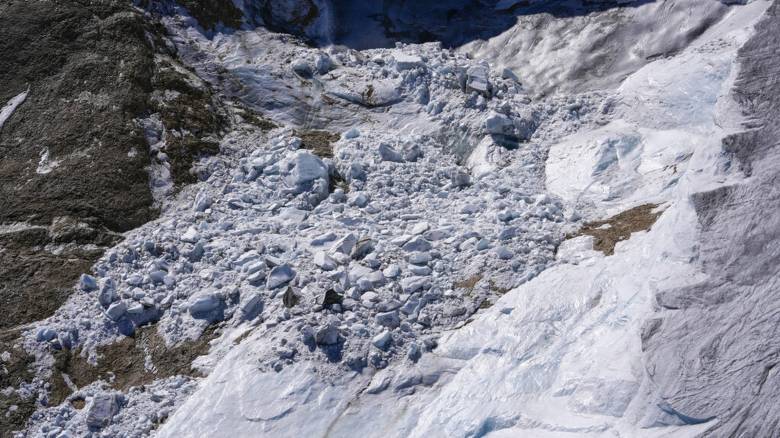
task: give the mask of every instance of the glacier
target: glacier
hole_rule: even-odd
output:
[[[416,35],[441,4],[387,5],[388,34],[361,19],[375,13],[373,2],[280,1],[271,16],[266,2],[235,1],[245,18],[241,28],[206,30],[183,8],[166,1],[155,11],[188,74],[215,90],[232,123],[216,154],[194,164],[200,180],[176,192],[159,164],[149,168],[161,216],[129,232],[85,274],[66,303],[52,316],[25,328],[23,346],[37,357],[42,375],[52,372],[51,345],[76,350],[87,363],[100,364],[106,348],[151,329],[167,349],[206,339],[208,348],[191,364],[203,377],[187,373],[163,374],[147,344],[143,369],[152,379],[141,388],[119,389],[98,379],[80,387],[64,375],[72,394],[60,405],[40,405],[21,436],[198,436],[631,437],[774,436],[777,427],[773,289],[776,282],[776,114],[777,2],[759,0],[733,5],[718,1],[607,3],[586,12],[545,8],[544,2],[499,2],[474,12],[474,22],[496,25],[488,34],[456,35]],[[603,236],[623,213],[642,211],[650,224],[615,240],[610,251],[599,250]],[[144,119],[151,154],[162,150],[157,114]],[[300,28],[278,28],[293,15],[316,4],[317,15]],[[6,118],[25,97],[25,92],[2,109]],[[43,378],[23,390],[46,394]],[[588,234],[582,230],[602,219],[606,223]],[[85,409],[75,409],[72,400],[86,401]]]

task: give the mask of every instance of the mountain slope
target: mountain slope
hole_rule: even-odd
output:
[[[32,413],[20,436],[540,436],[692,436],[773,435],[776,423],[771,401],[774,372],[772,284],[775,117],[776,5],[764,0],[737,6],[711,0],[692,2],[382,2],[335,4],[319,1],[144,2],[119,14],[143,20],[146,39],[139,110],[126,117],[143,143],[144,193],[127,201],[148,200],[160,213],[121,230],[121,239],[95,251],[95,262],[52,315],[13,332],[1,360],[13,373],[4,378],[5,431],[19,428]],[[42,98],[37,86],[8,93],[0,135],[39,114],[24,105]],[[36,166],[58,172],[58,154],[49,153]],[[470,25],[453,34],[439,20]]]

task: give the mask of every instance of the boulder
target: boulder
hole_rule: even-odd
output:
[[[396,162],[399,163],[404,162],[403,156],[397,151],[387,144],[385,143],[381,143],[378,148],[378,152],[382,161]]]
[[[340,253],[346,255],[350,255],[353,249],[357,242],[357,239],[355,235],[350,233],[345,236],[334,243],[331,247],[330,252],[333,253]]]
[[[339,332],[338,328],[336,324],[331,322],[319,328],[315,333],[315,342],[320,345],[333,345],[339,343]]]
[[[381,350],[386,351],[390,345],[392,339],[390,331],[385,330],[372,338],[372,345]]]
[[[119,405],[116,396],[111,394],[96,394],[93,398],[91,403],[87,411],[86,422],[90,429],[101,429],[109,425],[111,421],[119,410]]]
[[[402,53],[398,53],[393,56],[395,60],[396,69],[398,72],[413,69],[418,67],[424,65],[421,57],[416,55],[410,55]]]
[[[468,88],[484,95],[490,95],[491,85],[489,79],[489,68],[485,65],[476,65],[469,68],[466,73],[467,74],[466,85]]]
[[[400,320],[398,312],[394,310],[394,311],[379,313],[376,315],[375,319],[378,324],[385,327],[394,328],[398,327],[400,324]]]
[[[287,264],[284,264],[279,266],[274,267],[270,272],[267,277],[266,287],[270,290],[275,289],[284,285],[290,282],[294,278],[296,274],[294,270]]]
[[[299,150],[293,158],[286,162],[286,166],[284,180],[288,187],[294,188],[297,193],[301,193],[311,190],[314,182],[319,180],[324,184],[326,189],[329,181],[329,173],[328,168],[320,158],[308,151],[304,150]]]
[[[195,296],[190,299],[188,308],[191,315],[196,316],[202,315],[213,311],[219,308],[222,303],[222,296],[216,292],[208,292]]]
[[[494,135],[509,135],[513,134],[514,128],[514,122],[508,117],[506,115],[495,112],[491,112],[484,120],[484,126],[486,133]]]
[[[511,259],[515,256],[514,255],[511,250],[503,246],[499,246],[501,247],[496,248],[496,254],[499,259],[503,260],[507,260]]]
[[[109,318],[115,321],[119,320],[126,314],[127,310],[127,305],[123,301],[119,301],[111,304],[108,308],[106,312]]]
[[[357,243],[353,249],[350,255],[352,259],[356,260],[360,260],[370,253],[374,250],[374,243],[372,239],[366,238],[361,238]]]
[[[400,283],[402,289],[404,293],[410,294],[426,288],[430,286],[430,279],[426,277],[422,276],[415,276],[402,279]]]
[[[456,188],[464,188],[469,186],[471,180],[470,175],[466,172],[460,169],[454,169],[450,175],[451,185]]]
[[[118,295],[117,297],[114,281],[109,278],[101,282],[100,289],[98,296],[98,300],[101,305],[105,308],[118,299]]]
[[[79,285],[82,290],[87,291],[95,291],[98,287],[96,279],[92,276],[87,274],[82,274],[79,281]]]
[[[323,251],[318,251],[313,258],[313,263],[321,269],[325,271],[330,271],[336,268],[337,264],[335,260],[329,256]]]
[[[324,307],[329,307],[336,304],[340,305],[343,301],[343,296],[339,294],[333,289],[329,289],[324,293],[321,305]]]
[[[414,235],[419,235],[424,233],[430,229],[430,224],[427,222],[419,222],[412,227],[411,234]]]
[[[244,299],[240,306],[241,312],[241,319],[245,320],[249,320],[254,319],[257,315],[261,313],[263,309],[263,305],[262,296],[256,293],[251,295],[250,295]]]
[[[282,299],[283,303],[286,308],[293,308],[299,303],[300,299],[295,293],[292,287],[288,287],[283,295]]]
[[[36,336],[36,340],[39,342],[47,342],[57,337],[57,332],[52,329],[48,327],[44,327],[39,329]]]
[[[422,237],[420,236],[416,236],[404,244],[402,248],[408,252],[422,252],[431,251],[432,247],[431,243]]]
[[[409,255],[408,258],[409,263],[415,265],[425,265],[430,262],[432,258],[430,252],[414,252]]]

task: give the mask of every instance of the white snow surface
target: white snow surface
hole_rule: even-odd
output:
[[[0,129],[14,112],[18,106],[22,104],[26,99],[30,90],[28,89],[9,100],[0,110]]]
[[[684,48],[711,22],[719,20],[728,9],[722,2],[714,0],[693,1],[661,1],[639,2],[623,8],[612,7],[601,13],[557,15],[553,6],[548,13],[518,15],[516,25],[488,40],[477,39],[458,49],[478,59],[488,59],[499,68],[509,68],[521,77],[524,84],[535,93],[572,92],[585,89],[609,89],[620,83],[626,77],[652,60],[672,55]],[[496,9],[508,9],[514,2],[499,2]]]
[[[768,5],[767,0],[729,9],[722,20],[678,53],[635,66],[618,88],[533,99],[496,65],[430,44],[361,51],[340,48],[314,49],[261,29],[203,37],[185,16],[170,19],[167,24],[185,61],[229,98],[262,112],[282,126],[266,133],[241,123],[221,142],[221,153],[198,164],[209,177],[165,202],[162,217],[133,231],[94,266],[98,291],[79,289],[55,315],[27,331],[26,347],[42,356],[47,353],[35,335],[45,327],[76,341],[94,361],[95,349],[152,320],[170,346],[200,336],[210,323],[220,324],[220,335],[194,366],[210,374],[200,381],[173,376],[126,395],[119,412],[99,436],[224,437],[277,436],[359,436],[438,437],[697,436],[708,426],[659,421],[667,415],[644,368],[641,339],[657,291],[697,282],[702,275],[692,264],[699,224],[688,196],[739,179],[719,166],[720,139],[739,128],[739,112],[728,93],[736,73],[736,52]],[[588,237],[561,242],[565,234],[576,229],[579,218],[600,219],[650,201],[664,213],[649,231],[636,233],[609,257],[592,250]],[[76,437],[87,433],[86,410],[76,411],[67,403],[37,411],[28,430],[34,436],[50,436],[53,426]],[[301,148],[300,130],[322,129],[341,134],[332,157],[319,157]],[[88,401],[104,391],[98,384],[82,389]],[[123,303],[132,313],[108,313],[110,303]],[[324,303],[327,290],[343,296],[341,304]],[[145,122],[151,144],[158,141],[151,118]],[[159,197],[170,196],[161,174]],[[332,61],[332,69],[321,70],[323,55]],[[171,415],[157,430],[151,421]]]

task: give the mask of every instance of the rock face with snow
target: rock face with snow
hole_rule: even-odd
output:
[[[656,295],[660,309],[656,319],[649,320],[643,338],[649,366],[653,367],[658,399],[667,401],[665,412],[657,421],[673,423],[706,421],[717,417],[706,433],[712,436],[740,435],[769,436],[777,433],[777,413],[772,406],[779,395],[775,356],[759,353],[778,350],[778,339],[765,335],[774,332],[777,322],[774,316],[778,291],[776,284],[780,274],[776,262],[777,250],[771,242],[778,242],[778,168],[780,153],[775,139],[780,138],[780,85],[764,73],[780,68],[780,58],[776,51],[767,57],[767,53],[780,42],[780,5],[776,1],[756,27],[755,35],[740,49],[738,61],[740,68],[733,92],[737,102],[747,106],[749,131],[732,135],[723,139],[723,153],[738,172],[752,177],[737,184],[695,194],[692,199],[702,230],[698,238],[701,248],[699,265],[708,278],[699,283],[662,292]],[[694,396],[688,391],[690,387],[705,388]],[[761,128],[753,131],[754,121]]]
[[[101,33],[147,29],[119,26],[128,15],[159,26],[149,30],[149,108],[131,122],[145,143],[126,158],[143,160],[159,218],[120,235],[84,209],[51,218],[20,216],[0,224],[0,260],[18,250],[5,236],[29,236],[22,244],[54,257],[102,246],[68,283],[73,293],[52,316],[10,330],[13,343],[0,338],[1,383],[0,435],[18,430],[29,436],[256,436],[494,436],[774,436],[773,334],[775,255],[776,84],[777,6],[761,0],[733,7],[721,2],[533,2],[455,0],[443,2],[292,0],[140,2],[149,14],[101,15]],[[0,140],[26,122],[26,105],[40,105],[37,82],[28,89],[16,83],[1,101]],[[94,156],[100,141],[69,156],[50,143],[26,164],[38,178],[53,177],[66,162]],[[67,102],[125,113],[90,88]],[[184,104],[187,118],[171,111]]]

